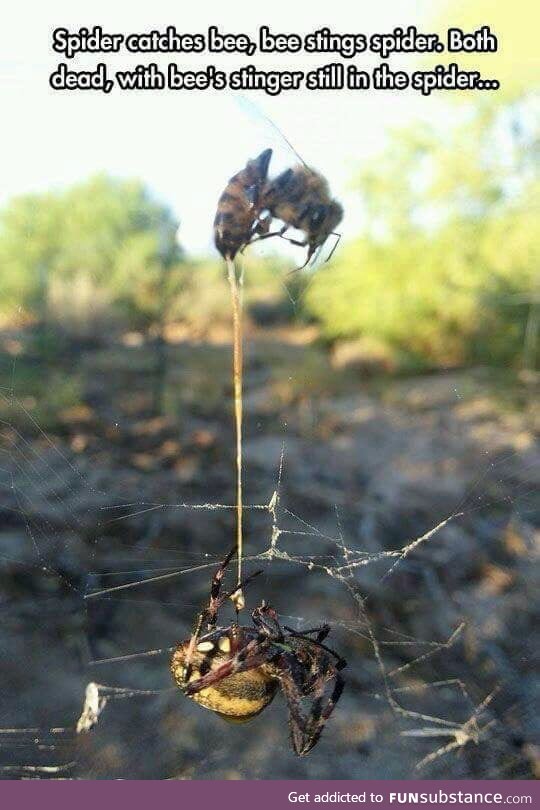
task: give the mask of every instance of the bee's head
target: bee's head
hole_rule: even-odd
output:
[[[341,221],[343,214],[343,209],[340,203],[334,200],[328,203],[322,203],[314,207],[310,219],[311,238],[310,240],[311,254],[316,248],[321,246],[334,231]]]
[[[325,224],[328,226],[328,236],[332,233],[342,220],[344,211],[342,206],[337,200],[332,200],[328,208],[327,219]]]

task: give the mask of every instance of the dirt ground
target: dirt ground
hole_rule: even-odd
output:
[[[535,438],[534,383],[481,369],[441,372],[410,378],[376,377],[357,366],[335,369],[325,349],[277,330],[255,334],[246,354],[245,503],[267,505],[276,487],[283,445],[284,465],[279,495],[282,558],[246,563],[265,570],[247,594],[251,608],[263,597],[296,627],[330,622],[332,645],[348,659],[347,687],[317,747],[307,758],[296,758],[289,748],[285,700],[280,696],[255,721],[232,726],[183,697],[171,684],[167,650],[189,634],[216,563],[233,542],[235,513],[230,509],[188,509],[178,504],[233,504],[234,482],[229,346],[218,340],[167,345],[163,386],[155,372],[154,350],[133,338],[109,347],[73,347],[36,358],[22,336],[4,336],[0,556],[1,609],[0,654],[2,673],[0,757],[3,777],[194,779],[530,778],[539,772],[537,712],[539,685],[533,659],[539,648],[537,544],[539,453]],[[127,690],[111,694],[95,729],[83,735],[73,732],[88,681]],[[246,510],[246,557],[261,555],[269,547],[273,517],[264,508]],[[387,555],[417,539],[451,515],[452,521],[400,558]],[[448,744],[454,749],[416,768],[430,753]],[[379,641],[386,684],[369,633]],[[364,615],[354,594],[366,599]]]

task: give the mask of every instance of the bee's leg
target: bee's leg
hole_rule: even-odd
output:
[[[285,235],[281,234],[280,235],[284,240],[289,242],[290,243],[295,246],[304,247],[306,247],[309,243],[307,239],[303,240],[296,240],[289,237],[283,236]]]
[[[263,215],[259,215],[252,227],[251,232],[251,236],[259,235],[260,236],[268,233],[270,229],[273,219],[268,211],[265,216],[263,211]]]
[[[293,275],[293,274],[302,270],[308,265],[311,259],[312,253],[309,251],[307,257],[304,263],[300,266],[295,268],[287,273],[287,276]],[[306,242],[294,241],[289,239],[290,243],[297,246],[304,247],[309,243]]]
[[[262,217],[258,217],[252,226],[249,238],[244,243],[239,252],[243,254],[247,246],[251,244],[253,241],[257,241],[261,238],[265,238],[269,231],[270,225],[272,220],[271,216]]]
[[[289,227],[288,225],[284,225],[279,231],[268,233],[264,233],[253,238],[247,243],[249,245],[267,238],[277,236],[287,241],[294,246],[305,247],[309,245],[309,241],[306,239],[302,240],[298,240],[285,236],[285,234]],[[314,252],[310,249],[306,260],[303,265],[290,271],[287,275],[290,275],[300,270],[304,269],[311,259]]]
[[[315,253],[315,261],[318,256],[322,246],[312,246],[307,238],[302,241],[290,239],[286,240],[295,246],[304,247],[308,246],[309,248],[306,259],[304,264],[290,271],[287,275],[291,275],[305,268],[310,262]]]
[[[280,236],[279,232],[271,232],[266,233],[258,234],[256,230],[253,232],[258,235],[252,236],[249,241],[245,243],[240,252],[244,253],[245,249],[249,246],[260,241],[276,236]]]
[[[277,231],[269,232],[259,232],[256,227],[253,233],[258,234],[252,238],[246,245],[250,245],[256,242],[269,238],[276,236],[287,239],[283,236],[289,226],[285,225]]]

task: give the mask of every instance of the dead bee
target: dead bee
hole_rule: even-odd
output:
[[[266,183],[268,168],[272,153],[272,149],[266,149],[254,159],[248,161],[245,167],[231,178],[218,201],[216,216],[214,222],[214,241],[217,249],[225,259],[234,259],[238,251],[242,249],[252,238],[255,224],[259,218],[262,209],[260,204],[263,190]]]
[[[268,212],[269,216],[259,220],[255,227],[254,241],[277,235],[298,246],[308,246],[308,251],[305,266],[331,235],[335,235],[337,239],[327,260],[332,256],[341,235],[334,231],[343,217],[343,209],[340,203],[332,198],[327,180],[319,173],[304,164],[298,164],[294,168],[288,169],[266,184],[262,194],[261,204],[261,212]],[[286,237],[285,233],[291,227],[304,232],[306,238],[302,241]],[[274,218],[280,220],[284,223],[280,230],[269,233],[269,222]]]

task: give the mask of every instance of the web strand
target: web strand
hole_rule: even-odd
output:
[[[237,517],[236,534],[237,556],[237,581],[239,586],[242,578],[243,532],[243,519],[242,460],[243,389],[243,272],[237,277],[235,265],[232,259],[226,259],[228,279],[230,286],[233,317],[233,373],[234,409],[236,440],[236,509]],[[235,604],[237,611],[243,607],[243,598],[239,589],[236,595]]]
[[[121,632],[137,626],[121,613],[107,613],[110,603],[147,614],[151,605],[169,605],[188,614],[200,603],[189,585],[194,574],[207,582],[223,554],[222,537],[217,534],[210,553],[165,535],[155,547],[133,541],[130,531],[152,512],[170,516],[178,509],[221,521],[216,513],[251,512],[261,529],[266,515],[267,529],[258,533],[256,552],[240,558],[244,568],[263,561],[277,579],[293,567],[305,580],[307,596],[321,582],[345,589],[338,608],[310,615],[292,602],[279,616],[299,631],[321,621],[333,627],[340,651],[348,638],[353,658],[362,650],[373,670],[361,682],[353,665],[348,678],[369,697],[392,710],[396,727],[406,723],[405,740],[416,741],[424,756],[415,758],[414,767],[431,770],[452,758],[463,761],[463,752],[481,744],[487,756],[495,757],[499,751],[515,757],[515,767],[522,767],[522,760],[507,747],[503,722],[504,700],[492,708],[489,700],[496,677],[475,680],[461,665],[460,645],[468,643],[460,611],[448,615],[457,622],[439,630],[405,632],[409,624],[392,626],[391,604],[381,611],[379,587],[399,589],[418,569],[425,570],[454,539],[461,523],[472,522],[482,541],[481,511],[509,501],[515,525],[529,500],[530,481],[512,477],[515,451],[487,463],[452,509],[419,536],[413,533],[394,547],[359,547],[344,505],[336,506],[334,491],[324,502],[329,512],[317,513],[300,501],[294,478],[290,484],[284,442],[274,446],[274,475],[251,503],[207,496],[206,487],[199,501],[161,502],[149,485],[136,491],[107,489],[99,478],[85,472],[85,458],[74,459],[67,444],[48,434],[16,396],[11,394],[3,431],[1,498],[28,539],[28,553],[21,544],[2,548],[1,562],[45,583],[40,603],[44,611],[59,598],[47,590],[55,583],[65,591],[65,605],[83,606],[87,618],[85,664],[103,674],[105,683],[89,682],[81,719],[64,711],[56,717],[63,725],[48,736],[51,729],[21,723],[21,728],[0,729],[4,772],[36,778],[77,778],[77,767],[87,767],[89,743],[76,742],[78,735],[100,725],[102,713],[123,718],[122,703],[141,703],[140,713],[166,712],[167,701],[176,699],[175,690],[153,673],[163,671],[173,640],[181,637],[179,628],[167,625],[167,611],[158,614],[165,627],[158,643],[146,646],[147,634],[131,638]],[[74,533],[88,537],[87,556],[82,564],[87,580],[80,580],[71,560],[79,551]],[[157,590],[180,578],[179,599],[165,601],[170,592]],[[527,526],[523,530],[523,555],[533,549]],[[98,748],[109,733],[106,727],[95,732]],[[111,625],[101,639],[100,611]],[[520,464],[529,477],[535,470],[535,461]],[[16,612],[6,603],[3,614],[10,623]],[[205,766],[218,755],[204,747]],[[242,474],[242,424],[240,420],[239,470]],[[241,285],[237,274],[234,287],[241,308]],[[16,608],[26,615],[27,604],[19,601]],[[150,679],[144,674],[156,662]],[[421,601],[414,612],[420,616]]]

